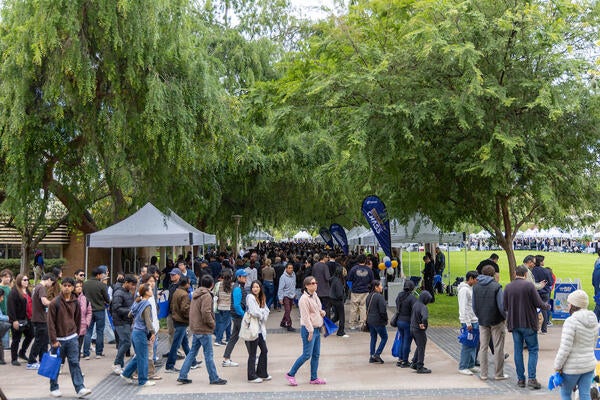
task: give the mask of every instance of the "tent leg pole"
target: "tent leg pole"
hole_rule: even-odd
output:
[[[114,271],[113,269],[114,263],[114,257],[113,259],[114,252],[114,248],[111,247],[111,256],[110,260],[111,276],[111,281],[114,275]]]
[[[88,274],[88,264],[89,248],[87,245],[85,248],[85,274],[87,280]]]

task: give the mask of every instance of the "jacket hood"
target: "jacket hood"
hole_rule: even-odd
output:
[[[192,298],[195,299],[196,299],[207,293],[210,294],[210,290],[204,287],[200,287],[193,292],[193,294]]]
[[[135,315],[139,312],[144,310],[147,305],[148,307],[149,303],[147,300],[141,300],[143,301],[136,302],[135,301],[131,307],[131,313]]]
[[[406,292],[411,293],[415,288],[415,283],[411,280],[405,280],[403,287],[403,291]]]
[[[495,281],[493,277],[485,275],[480,275],[477,277],[478,283],[479,284],[484,285],[488,285],[494,281]]]
[[[423,291],[422,291],[419,297],[419,301],[426,305],[427,304],[431,302],[432,300],[433,299],[431,294],[426,290],[425,290]]]
[[[458,285],[457,290],[458,292],[461,289],[467,287],[465,288],[470,288],[470,285],[464,281],[462,282]]]
[[[598,329],[598,321],[596,316],[594,312],[587,310],[582,309],[575,312],[568,318],[573,318],[576,322],[586,328],[591,329]]]

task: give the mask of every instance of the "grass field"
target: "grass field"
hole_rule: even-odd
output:
[[[558,280],[580,279],[582,287],[588,294],[591,302],[589,309],[593,309],[594,305],[592,298],[593,294],[591,279],[594,263],[597,257],[595,254],[560,253],[552,252],[538,252],[545,256],[545,266],[551,267]],[[449,276],[444,278],[445,283],[454,282],[456,277],[465,275],[467,271],[474,270],[480,261],[487,258],[494,252],[500,256],[499,264],[500,268],[500,283],[504,286],[510,282],[508,270],[508,260],[504,251],[483,251],[453,252],[445,252],[446,258],[446,272]],[[458,326],[458,305],[456,296],[436,295],[436,302],[429,307],[431,326]],[[423,267],[422,258],[424,252],[403,252],[404,275],[419,275]],[[516,251],[517,265],[521,264],[524,257],[529,254],[538,254],[531,251]]]

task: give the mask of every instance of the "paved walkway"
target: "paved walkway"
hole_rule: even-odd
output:
[[[116,376],[111,374],[111,367],[116,351],[112,344],[105,347],[106,358],[81,361],[87,387],[93,388],[90,398],[122,400],[170,399],[177,395],[178,400],[216,400],[243,399],[287,400],[311,398],[336,399],[372,399],[410,397],[414,399],[430,399],[438,396],[447,399],[462,399],[466,397],[484,399],[512,399],[524,396],[551,396],[559,399],[558,393],[544,389],[536,391],[516,388],[516,376],[512,359],[512,335],[507,335],[505,351],[511,354],[505,365],[505,371],[511,378],[505,381],[482,381],[476,376],[464,376],[457,373],[457,365],[460,349],[456,339],[458,331],[452,328],[431,328],[428,332],[429,341],[426,352],[426,366],[432,369],[432,375],[418,375],[411,370],[398,368],[390,351],[395,332],[389,329],[389,339],[383,357],[385,365],[368,364],[369,334],[355,331],[346,339],[335,336],[322,339],[319,376],[327,380],[327,386],[309,386],[309,364],[304,365],[297,374],[298,387],[288,387],[284,375],[301,352],[301,340],[298,333],[288,333],[278,327],[282,313],[273,311],[268,322],[269,372],[273,377],[272,381],[259,384],[248,383],[246,379],[247,353],[243,342],[238,342],[231,358],[241,364],[236,368],[223,368],[220,364],[225,347],[213,347],[219,375],[230,382],[224,386],[210,386],[204,366],[190,372],[189,377],[194,383],[182,386],[176,382],[177,374],[162,374],[163,378],[155,387],[139,389],[136,385],[126,385]],[[46,399],[49,394],[49,381],[25,367],[0,366],[0,386],[9,399]],[[540,337],[540,351],[538,365],[538,378],[544,385],[552,372],[552,363],[560,338],[560,327],[549,327],[549,334]],[[58,380],[65,398],[76,396],[68,374],[68,367]],[[160,334],[160,352],[167,352],[168,342],[166,334]],[[294,322],[298,321],[297,310],[294,310]],[[201,351],[197,359],[203,359]],[[4,354],[10,358],[8,351]]]

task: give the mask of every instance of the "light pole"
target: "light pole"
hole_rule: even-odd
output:
[[[236,226],[235,246],[235,254],[234,258],[237,259],[239,252],[238,245],[239,247],[239,227],[240,221],[242,217],[241,215],[233,215],[232,217],[235,222]]]

